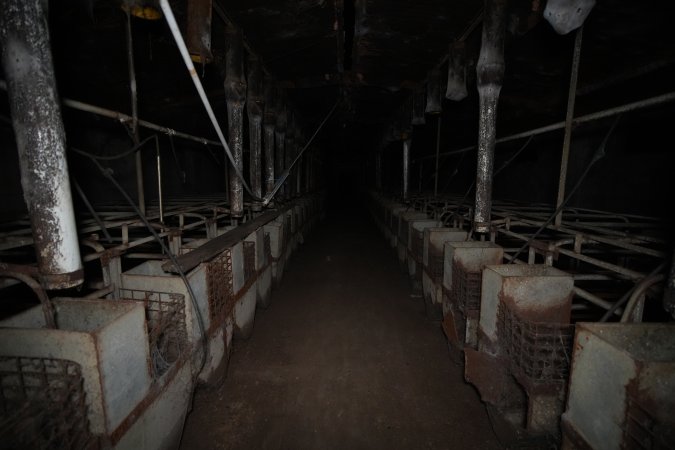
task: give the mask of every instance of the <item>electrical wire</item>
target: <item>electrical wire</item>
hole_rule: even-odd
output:
[[[203,352],[201,358],[198,374],[205,367],[208,351],[208,341],[204,321],[199,307],[196,301],[196,295],[190,283],[176,258],[150,223],[147,218],[140,210],[133,200],[129,195],[113,176],[111,170],[102,166],[94,155],[84,151],[70,147],[72,151],[89,159],[93,162],[105,178],[109,180],[125,199],[138,216],[169,258],[178,272],[188,291],[198,324],[202,345]]]

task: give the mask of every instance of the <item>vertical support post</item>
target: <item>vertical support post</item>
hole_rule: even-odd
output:
[[[378,150],[376,154],[375,167],[375,186],[378,192],[382,192],[382,151]]]
[[[288,124],[286,134],[286,140],[284,160],[284,169],[288,171],[296,154],[295,141],[295,131],[294,115],[292,111],[289,111],[288,116]],[[286,198],[291,199],[294,195],[294,189],[295,185],[292,181],[292,170],[288,175],[284,184],[285,188]]]
[[[264,175],[265,193],[266,195],[272,192],[274,188],[275,178],[275,147],[275,127],[278,113],[274,87],[270,78],[266,78],[264,87],[265,99],[265,107],[263,123],[264,133]],[[273,202],[270,202],[269,207],[274,207]]]
[[[132,29],[131,24],[131,15],[127,6],[126,34],[128,67],[130,86],[130,95],[132,115],[132,121],[131,134],[135,147],[140,141],[138,129],[138,122],[137,87],[134,58]],[[141,151],[135,152],[136,178],[138,202],[139,209],[144,215],[146,211],[143,170],[142,158]]]
[[[262,170],[261,157],[262,135],[262,125],[264,106],[264,96],[262,83],[263,79],[262,68],[260,62],[257,57],[251,56],[249,58],[247,108],[248,112],[250,137],[249,141],[250,155],[250,175],[251,189],[255,197],[262,198]],[[254,200],[252,206],[252,211],[262,211],[262,205],[260,201]]]
[[[227,45],[226,54],[226,74],[224,86],[227,104],[229,135],[229,142],[235,164],[241,173],[243,169],[243,111],[246,98],[246,81],[244,77],[243,60],[243,39],[241,31],[235,28],[228,27],[226,34]],[[233,218],[243,217],[243,183],[234,170],[230,168],[229,181],[229,189],[230,210]]]
[[[276,124],[275,133],[276,150],[275,155],[275,172],[279,177],[284,172],[284,168],[286,148],[285,148],[287,124],[287,113],[285,105],[281,104]],[[287,190],[285,184],[280,189],[278,198],[285,198]]]
[[[505,29],[506,0],[485,0],[484,17],[481,48],[477,69],[477,80],[479,96],[479,127],[476,188],[474,219],[473,229],[479,233],[489,233],[492,199],[492,180],[494,161],[494,152],[496,136],[497,108],[504,72],[504,57],[503,53]]]
[[[205,64],[212,60],[211,45],[212,0],[189,0],[187,3],[187,24],[186,43],[192,59],[200,63]]]
[[[6,0],[0,10],[0,42],[2,53],[2,64],[7,82],[8,99],[19,157],[21,178],[25,201],[29,212],[38,267],[43,287],[47,289],[61,289],[76,286],[82,283],[84,279],[70,186],[70,181],[65,150],[66,143],[54,73],[44,0]]]
[[[568,95],[567,108],[560,170],[558,191],[556,203],[556,210],[564,202],[567,177],[567,173],[572,134],[572,129],[578,76],[583,32],[583,26],[576,31],[571,74]],[[561,210],[556,217],[554,222],[556,226],[561,226],[563,213]]]
[[[425,112],[428,114],[439,114],[442,112],[441,75],[440,68],[436,67],[429,71],[427,82],[427,92]]]
[[[403,142],[403,173],[402,188],[403,200],[407,201],[409,197],[410,163],[410,155],[411,139],[405,135]]]
[[[441,115],[438,116],[437,125],[436,148],[435,162],[434,183],[434,197],[438,196],[439,167],[440,146],[441,134],[441,130],[442,122]]]

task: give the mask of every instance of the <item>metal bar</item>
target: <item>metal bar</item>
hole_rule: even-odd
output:
[[[267,195],[274,189],[275,173],[275,127],[278,113],[277,109],[276,90],[272,83],[271,79],[267,77],[264,84],[265,106],[264,117],[263,121],[264,133],[263,144],[264,142],[264,173],[265,195]]]
[[[675,92],[670,92],[665,94],[603,110],[575,118],[572,122],[573,127],[577,125],[583,124],[619,115],[625,113],[639,110],[672,102],[675,102]],[[565,128],[565,121],[561,121],[545,126],[503,137],[496,140],[496,144],[507,142],[527,137],[543,134]],[[449,156],[464,153],[476,149],[476,145],[470,146],[447,152],[440,153],[440,156]],[[428,155],[418,159],[427,159],[434,158],[434,155]]]
[[[30,217],[36,256],[43,286],[47,289],[58,289],[76,286],[84,281],[65,148],[65,133],[62,121],[51,53],[45,5],[42,0],[7,0],[0,9],[0,38],[2,50],[2,65],[7,79],[9,103],[19,156],[22,185]]]
[[[138,113],[137,86],[135,70],[133,46],[133,40],[131,24],[131,15],[127,7],[126,14],[126,32],[127,54],[128,69],[130,86],[130,99],[132,115],[131,130],[131,135],[133,140],[134,146],[138,146],[140,140],[138,130]],[[135,152],[135,161],[136,181],[138,204],[140,210],[144,215],[146,210],[143,171],[142,156],[141,152]]]
[[[247,109],[249,121],[249,136],[250,162],[249,166],[251,187],[255,196],[262,199],[262,165],[261,160],[262,148],[262,125],[264,109],[263,75],[260,61],[254,57],[249,57],[248,66],[248,77],[247,84],[248,88],[247,99]],[[253,211],[260,211],[262,208],[260,202],[254,201],[252,207]]]
[[[572,67],[571,71],[565,125],[564,137],[561,160],[558,190],[556,204],[556,208],[560,206],[564,200],[569,156],[572,134],[572,124],[573,120],[577,86],[581,50],[583,34],[583,25],[576,32],[573,55]],[[562,225],[563,211],[561,210],[556,217],[554,222],[556,226]]]

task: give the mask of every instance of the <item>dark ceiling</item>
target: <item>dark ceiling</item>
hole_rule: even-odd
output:
[[[477,116],[477,96],[475,86],[475,65],[480,47],[480,0],[292,0],[213,0],[223,15],[243,30],[248,47],[261,58],[268,73],[288,90],[288,97],[298,111],[309,133],[338,98],[345,100],[321,137],[327,149],[360,153],[378,143],[385,128],[414,87],[423,84],[430,69],[442,62],[451,42],[462,37],[466,42],[469,97],[459,103],[444,102],[443,120],[453,125],[445,131],[449,148],[475,143]],[[577,109],[581,114],[667,91],[675,74],[675,41],[670,27],[675,11],[675,2],[664,0],[600,0],[586,22],[582,52]],[[130,109],[125,37],[125,17],[119,2],[107,0],[65,0],[51,3],[50,20],[59,89],[62,95],[128,113]],[[560,36],[540,17],[545,0],[511,0],[506,51],[506,73],[499,109],[499,135],[561,120],[564,116],[574,35]],[[164,21],[132,20],[141,117],[209,137],[214,136]],[[222,65],[210,64],[199,68],[208,93],[221,120],[226,121]],[[221,59],[225,48],[222,14],[213,13],[212,48],[216,60]],[[171,1],[180,25],[186,25],[187,0]],[[414,150],[420,154],[434,151],[428,148]],[[448,66],[441,65],[443,76]]]

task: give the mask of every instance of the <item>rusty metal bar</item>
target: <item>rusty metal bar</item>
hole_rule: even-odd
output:
[[[262,199],[262,166],[261,162],[262,144],[262,126],[264,107],[263,74],[260,62],[256,57],[249,56],[248,73],[248,84],[247,107],[249,123],[250,175],[250,181],[254,196]],[[252,211],[260,211],[263,207],[259,201],[253,200],[252,207]]]
[[[241,218],[244,212],[243,187],[243,179],[241,175],[243,168],[243,111],[245,106],[247,85],[244,74],[243,45],[241,29],[229,27],[226,32],[227,45],[225,58],[226,70],[224,87],[227,100],[227,106],[229,137],[233,158],[233,163],[237,170],[229,171],[230,207],[233,218]]]
[[[0,9],[0,37],[2,49],[2,64],[7,79],[9,103],[18,150],[24,198],[29,211],[36,256],[43,286],[48,289],[66,288],[78,285],[84,281],[65,150],[65,133],[62,122],[51,54],[45,3],[39,0],[7,0]]]
[[[476,70],[479,96],[479,122],[478,155],[474,217],[474,230],[479,233],[485,233],[489,231],[492,200],[492,180],[496,139],[497,107],[504,74],[504,57],[503,53],[505,33],[506,0],[485,0],[485,8],[480,55]]]
[[[276,151],[275,154],[275,172],[279,178],[284,171],[285,165],[285,154],[287,150],[285,145],[286,141],[286,134],[288,122],[288,117],[286,105],[283,104],[279,98],[279,113],[277,117],[275,132]],[[286,198],[286,190],[284,186],[280,191],[281,193],[280,198]]]
[[[574,114],[578,76],[580,63],[580,58],[583,35],[583,25],[576,32],[573,55],[572,67],[571,71],[566,114],[564,137],[561,159],[560,171],[556,207],[559,207],[565,199],[565,189],[567,178],[567,174],[569,155],[572,136],[572,125]],[[563,216],[562,209],[555,219],[555,225],[561,225]]]

